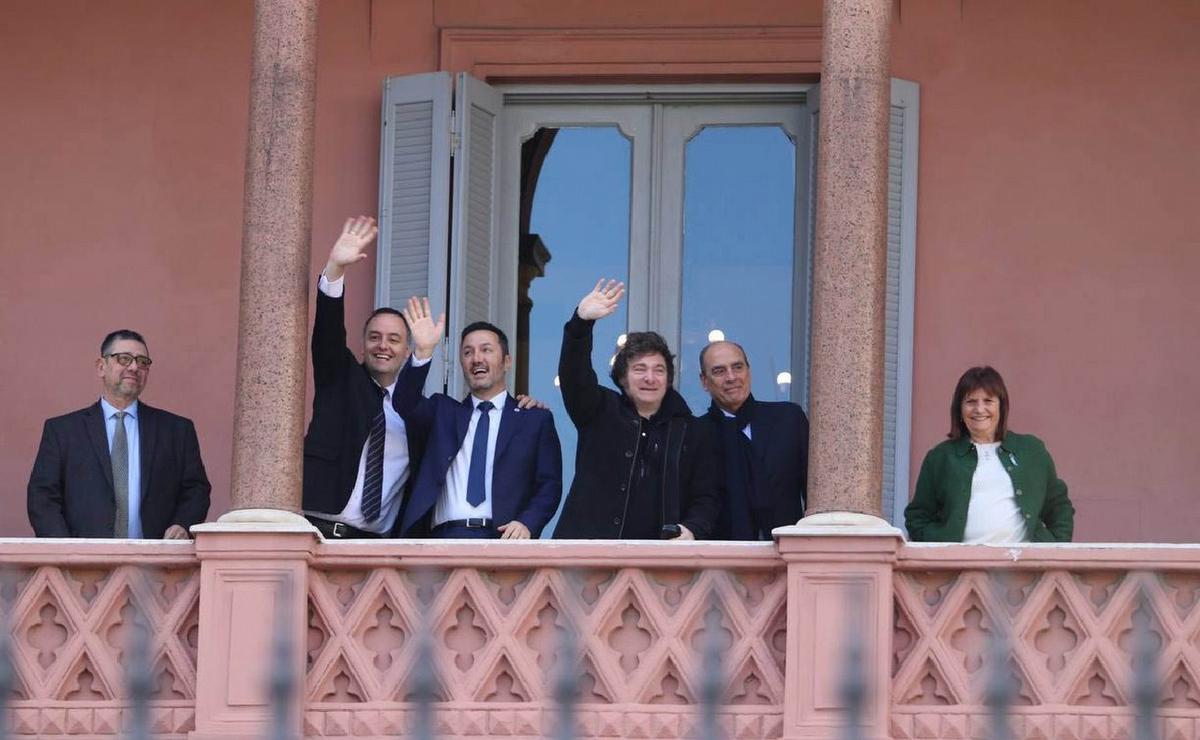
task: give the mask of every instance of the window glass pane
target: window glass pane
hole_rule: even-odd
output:
[[[711,401],[699,382],[698,353],[709,340],[722,337],[744,346],[752,366],[752,393],[760,400],[788,400],[790,393],[792,334],[796,146],[778,126],[714,126],[704,128],[685,145],[684,217],[680,360],[680,389],[695,414],[704,413]]]
[[[528,234],[522,234],[521,285],[521,302],[528,296],[528,304],[518,307],[518,326],[523,327],[522,315],[528,315],[528,329],[520,340],[528,342],[527,375],[519,373],[517,387],[544,402],[552,409],[563,450],[564,499],[573,479],[577,434],[565,410],[557,383],[557,369],[563,327],[580,299],[602,276],[628,282],[630,212],[631,144],[615,126],[541,129],[531,143],[542,148],[540,153],[527,146],[523,158],[523,182],[532,182],[523,195],[523,208],[529,208],[528,198],[532,197]],[[593,366],[602,383],[608,385],[609,361],[627,324],[626,300],[616,313],[596,324]],[[550,535],[557,516],[542,536]],[[521,388],[520,377],[527,378],[527,388]]]

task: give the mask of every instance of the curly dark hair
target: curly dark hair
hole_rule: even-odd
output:
[[[622,381],[627,374],[629,363],[633,360],[643,356],[655,354],[661,355],[664,359],[666,364],[668,387],[673,386],[674,370],[674,358],[665,339],[656,332],[628,332],[625,344],[619,349],[615,357],[610,374],[613,381],[619,388],[623,388]]]

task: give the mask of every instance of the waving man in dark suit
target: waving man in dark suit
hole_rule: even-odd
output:
[[[327,539],[369,539],[389,536],[397,524],[415,453],[402,416],[419,396],[429,370],[428,363],[411,363],[407,325],[399,311],[389,307],[378,307],[368,318],[362,330],[362,362],[349,347],[344,320],[345,269],[367,258],[366,250],[378,233],[374,218],[359,216],[345,223],[319,279],[312,342],[314,386],[313,413],[304,442],[303,512]],[[412,386],[397,382],[398,376],[413,380]],[[406,395],[403,389],[411,387],[414,391]]]
[[[428,440],[400,531],[404,536],[428,531],[436,538],[536,538],[557,509],[562,492],[561,449],[550,411],[533,407],[531,399],[522,399],[521,405],[506,390],[506,376],[512,361],[505,332],[488,322],[474,322],[463,329],[459,360],[470,392],[462,402],[438,393],[418,403],[406,420]],[[413,298],[404,313],[413,333],[415,359],[429,358],[443,335],[444,316],[433,322],[427,301]]]
[[[148,381],[152,362],[143,336],[125,328],[111,333],[102,342],[96,368],[103,387],[99,401],[83,409],[47,420],[27,489],[28,517],[37,537],[62,537],[187,539],[189,527],[206,519],[211,487],[202,463],[196,432],[192,421],[138,401]]]

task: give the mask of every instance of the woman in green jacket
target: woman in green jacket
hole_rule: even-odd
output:
[[[912,541],[964,542],[970,544],[1024,542],[1068,542],[1072,538],[1074,513],[1065,482],[1058,478],[1053,461],[1041,440],[1031,435],[1018,434],[1007,430],[1009,397],[1001,375],[991,367],[975,367],[966,371],[957,383],[951,406],[951,429],[947,440],[934,447],[924,458],[913,499],[905,511],[906,525]]]

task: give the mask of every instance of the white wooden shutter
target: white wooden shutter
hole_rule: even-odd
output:
[[[448,319],[449,353],[448,393],[458,398],[466,392],[457,363],[460,331],[469,323],[480,320],[490,321],[500,326],[515,342],[515,312],[510,322],[506,311],[502,317],[497,307],[498,241],[499,234],[497,200],[499,173],[498,151],[500,114],[503,106],[503,94],[475,78],[460,72],[455,89],[453,208],[451,236],[450,287]]]
[[[402,310],[410,296],[428,296],[435,312],[447,305],[448,227],[451,143],[451,74],[444,72],[387,78],[384,85],[381,138],[379,229],[377,253],[376,307],[389,306]],[[426,390],[430,393],[443,390],[443,348],[436,351]]]
[[[882,513],[896,526],[903,527],[903,512],[908,501],[910,460],[914,293],[915,283],[919,84],[893,78],[891,86],[891,112],[889,126],[889,154],[886,311],[884,401]]]

